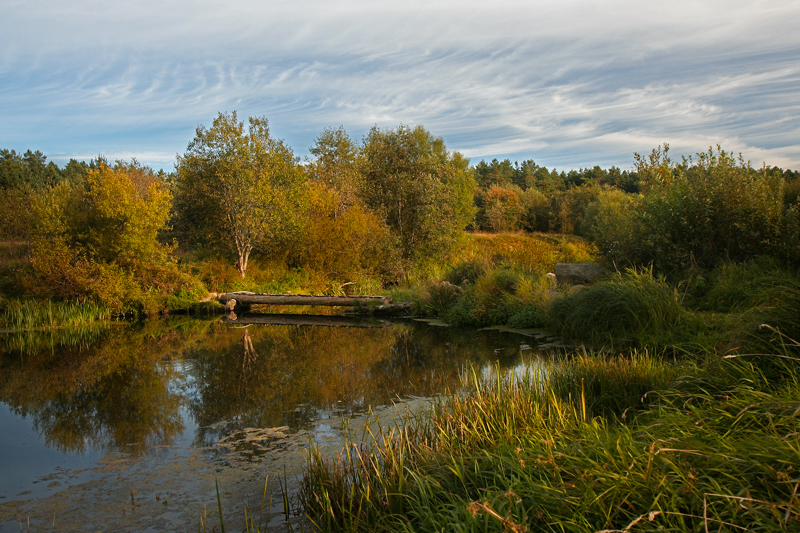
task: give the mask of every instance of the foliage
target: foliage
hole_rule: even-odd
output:
[[[586,233],[583,223],[588,208],[597,198],[601,190],[600,186],[594,183],[587,183],[555,193],[551,198],[552,218],[550,224],[550,230],[562,233],[582,235]]]
[[[487,190],[478,192],[476,196],[476,204],[478,208],[477,227],[482,230],[496,232],[514,231],[520,229],[523,214],[524,214],[521,196],[521,190],[514,186],[507,188],[501,188],[496,185]]]
[[[643,199],[635,233],[629,247],[629,260],[639,264],[653,263],[660,272],[673,273],[682,272],[687,265],[695,264],[703,268],[711,268],[725,261],[741,261],[765,254],[798,257],[798,250],[785,250],[787,236],[783,196],[783,177],[763,170],[757,171],[741,159],[737,160],[729,153],[718,147],[698,155],[697,161],[687,160],[680,166],[674,166],[664,151],[654,151],[649,160],[637,159],[639,175],[647,175],[648,190]]]
[[[341,192],[316,183],[308,187],[310,202],[305,221],[304,236],[294,255],[297,263],[307,268],[321,272],[330,279],[351,282],[356,278],[373,277],[396,278],[391,269],[394,243],[388,229],[376,215],[366,210],[361,203],[341,200]]]
[[[421,293],[410,296],[418,302],[417,309],[420,314],[441,318],[453,325],[466,326],[509,325],[522,328],[541,327],[547,324],[546,311],[550,298],[551,282],[545,275],[555,262],[582,262],[592,260],[592,249],[578,238],[517,234],[470,234],[455,254],[453,266],[442,274],[444,282],[429,282]]]
[[[340,211],[358,203],[363,188],[362,177],[358,168],[359,148],[347,134],[343,127],[335,129],[330,128],[326,129],[315,139],[315,144],[308,150],[315,158],[308,166],[308,173],[312,180],[321,183],[329,189],[336,192],[336,203],[333,215],[338,216]]]
[[[119,162],[112,168],[103,163],[88,171],[85,184],[62,183],[37,195],[34,204],[35,224],[31,231],[31,258],[32,274],[28,282],[33,292],[47,298],[66,299],[91,297],[118,314],[142,310],[150,312],[156,308],[158,295],[172,291],[187,284],[169,259],[169,248],[158,242],[158,232],[165,228],[169,214],[171,195],[163,181],[149,169],[139,165],[135,161],[129,164]]]
[[[456,152],[448,152],[442,139],[433,136],[422,127],[401,126],[394,130],[371,129],[365,139],[362,151],[361,170],[364,182],[363,197],[367,206],[376,212],[390,229],[397,239],[406,272],[411,266],[441,259],[455,244],[474,215],[473,201],[475,183],[468,169],[468,160]]]
[[[615,265],[623,267],[627,264],[630,257],[637,253],[633,248],[636,225],[641,207],[641,196],[629,194],[616,189],[603,188],[599,193],[595,201],[587,206],[582,226],[585,230],[586,237],[597,246],[600,253],[609,261]]]
[[[262,117],[250,118],[247,133],[234,112],[229,114],[219,113],[210,129],[199,125],[194,139],[189,145],[185,154],[178,157],[177,176],[175,186],[177,223],[195,244],[234,251],[237,256],[236,266],[242,278],[246,275],[250,253],[257,248],[268,250],[282,242],[291,241],[299,231],[303,200],[303,173],[290,148],[281,140],[276,139],[270,135],[267,119]]]
[[[669,364],[642,352],[629,359],[621,357],[610,359],[590,354],[559,363],[548,363],[540,372],[521,379],[477,380],[475,392],[450,396],[426,412],[399,422],[395,427],[369,428],[370,445],[353,442],[338,458],[326,459],[313,450],[305,468],[301,497],[306,510],[322,531],[514,531],[703,531],[729,528],[756,531],[795,531],[800,520],[794,494],[798,485],[796,413],[799,392],[796,369],[787,368],[787,379],[770,385],[752,368],[733,359],[711,369]],[[711,374],[729,378],[721,390],[706,383]]]
[[[0,154],[0,190],[23,189],[41,189],[51,187],[62,180],[62,172],[54,162],[46,163],[46,156],[39,151],[28,150],[22,155],[13,150],[1,149]]]

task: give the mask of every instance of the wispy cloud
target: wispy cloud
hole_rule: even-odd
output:
[[[114,2],[37,0],[8,3],[0,27],[0,147],[41,149],[53,158],[103,153],[113,158],[135,156],[143,162],[167,169],[192,138],[197,123],[208,124],[217,112],[237,109],[241,115],[267,115],[275,133],[303,154],[324,127],[343,125],[357,139],[373,125],[421,124],[470,157],[533,158],[542,164],[567,168],[597,164],[630,167],[633,151],[648,151],[660,142],[670,142],[676,153],[690,154],[717,142],[756,161],[800,168],[800,34],[793,28],[800,15],[800,1],[643,3],[625,0],[548,2],[429,2],[303,1],[290,3],[132,0]]]

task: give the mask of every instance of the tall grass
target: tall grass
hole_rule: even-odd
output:
[[[569,339],[586,341],[598,346],[641,346],[660,347],[674,342],[674,337],[689,325],[688,316],[680,301],[678,293],[661,278],[654,277],[651,270],[629,270],[612,278],[571,293],[552,302],[550,309],[551,326],[560,334]]]
[[[22,301],[12,300],[5,303],[2,315],[0,319],[3,327],[14,330],[27,330],[47,328],[87,326],[97,322],[108,321],[113,317],[110,309],[88,300],[83,302],[75,300],[55,302],[51,300],[26,300]]]
[[[353,444],[336,459],[325,458],[313,451],[305,471],[301,497],[307,513],[322,531],[770,531],[796,531],[800,526],[800,437],[796,413],[800,412],[800,390],[795,367],[787,366],[790,377],[778,385],[759,379],[757,369],[738,359],[719,363],[735,377],[722,388],[707,386],[700,369],[693,378],[682,377],[665,387],[678,371],[659,377],[665,363],[644,358],[626,363],[621,359],[609,368],[587,359],[565,364],[564,375],[546,380],[481,382],[472,394],[452,396],[423,414],[394,427],[373,430],[374,446]],[[661,390],[648,392],[649,403],[622,423],[621,418],[598,416],[592,406],[599,396],[591,383],[593,373],[606,367],[605,387],[615,391],[638,379]],[[638,392],[612,408],[617,411],[638,396]]]

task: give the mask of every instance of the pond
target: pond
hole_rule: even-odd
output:
[[[78,530],[115,531],[211,530],[220,523],[216,513],[218,487],[226,527],[234,531],[243,524],[245,504],[261,516],[261,524],[278,529],[285,519],[281,487],[294,488],[306,449],[313,444],[332,454],[338,453],[348,432],[356,433],[375,418],[385,423],[425,404],[429,399],[461,389],[474,368],[483,376],[497,368],[512,369],[538,357],[533,338],[510,332],[458,330],[411,321],[390,321],[285,315],[259,318],[260,324],[227,323],[219,319],[178,318],[141,324],[3,335],[0,378],[0,531]]]

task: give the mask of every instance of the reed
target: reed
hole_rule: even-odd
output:
[[[623,417],[598,415],[608,409],[597,407],[597,388],[587,385],[608,361],[592,361],[590,353],[567,362],[560,375],[552,377],[552,368],[523,379],[497,377],[491,384],[476,379],[473,392],[453,396],[390,428],[370,429],[371,444],[352,443],[338,458],[325,458],[317,451],[310,453],[300,496],[306,511],[321,531],[746,531],[788,531],[800,528],[800,434],[796,415],[800,409],[800,388],[794,366],[786,364],[787,378],[778,383],[763,379],[757,367],[740,358],[719,360],[713,371],[731,371],[728,381],[705,375],[704,370],[679,368],[666,377],[657,375],[665,369],[645,354],[613,362],[602,381],[609,392],[636,380],[659,388],[648,393],[648,404]],[[610,409],[617,412],[626,403],[636,403],[637,393]]]
[[[89,300],[83,301],[73,300],[55,302],[51,300],[12,300],[5,303],[1,320],[4,327],[14,330],[21,330],[46,329],[62,327],[80,327],[110,320],[112,316],[111,309],[101,306]]]

